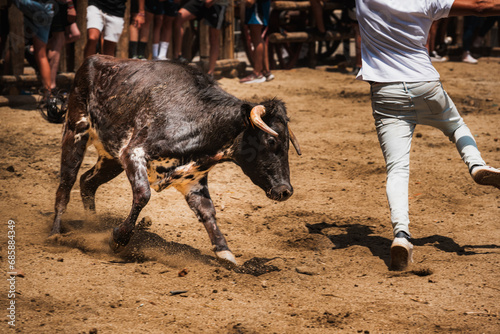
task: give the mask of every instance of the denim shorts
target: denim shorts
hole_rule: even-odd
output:
[[[25,36],[27,38],[31,38],[36,37],[45,44],[48,42],[51,24],[54,16],[54,3],[50,1],[45,3],[38,2],[33,0],[15,0],[14,2],[16,6],[24,14]]]

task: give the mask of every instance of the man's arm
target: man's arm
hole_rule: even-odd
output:
[[[138,3],[138,13],[135,14],[132,19],[133,25],[139,29],[145,22],[145,0],[136,0]]]
[[[470,16],[468,15],[477,16],[496,16],[500,15],[500,0],[455,0],[452,6],[450,11],[449,16]]]

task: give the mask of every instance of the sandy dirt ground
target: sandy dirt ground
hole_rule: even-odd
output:
[[[232,163],[219,164],[208,177],[220,227],[241,266],[230,269],[215,260],[207,234],[176,189],[155,193],[139,218],[150,217],[153,226],[136,233],[126,253],[117,257],[106,245],[111,229],[127,216],[131,203],[130,186],[124,174],[97,190],[97,217],[86,217],[76,183],[62,227],[67,232],[51,242],[47,241],[53,217],[53,208],[59,172],[61,125],[45,123],[32,105],[16,109],[0,107],[0,235],[1,245],[0,332],[30,333],[500,333],[500,190],[473,183],[453,144],[436,129],[417,126],[412,148],[410,207],[415,250],[413,266],[402,272],[389,271],[389,248],[392,236],[385,193],[385,169],[371,114],[368,85],[328,66],[314,70],[305,68],[275,72],[275,81],[254,85],[240,85],[237,79],[220,79],[222,87],[238,97],[253,101],[276,96],[287,103],[292,127],[301,144],[303,156],[290,152],[291,179],[296,193],[286,202],[273,202]],[[475,66],[453,62],[436,64],[446,88],[472,130],[487,163],[500,167],[500,124],[499,59],[483,59]],[[15,280],[15,328],[8,324],[8,242],[8,219],[15,221],[16,265],[25,274]],[[90,147],[80,173],[95,164],[96,151]]]

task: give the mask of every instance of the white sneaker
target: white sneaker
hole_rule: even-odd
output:
[[[478,62],[478,60],[472,57],[469,51],[465,51],[462,57],[462,62],[463,62],[471,64],[477,64]]]
[[[500,170],[489,166],[478,166],[473,168],[471,172],[472,177],[475,182],[481,185],[490,185],[500,189]]]
[[[264,75],[266,79],[266,81],[270,81],[274,79],[276,77],[270,72],[265,73]]]
[[[407,238],[403,237],[396,237],[393,242],[391,246],[390,252],[391,258],[391,270],[395,270],[400,271],[406,269],[409,263],[413,262],[413,245],[409,242]]]
[[[440,56],[436,51],[433,51],[430,56],[431,62],[444,62],[448,61],[448,57],[445,56],[445,57]]]
[[[240,80],[240,83],[246,84],[261,83],[265,82],[266,80],[266,79],[262,74],[256,75],[255,73],[251,73],[251,74],[244,78]]]

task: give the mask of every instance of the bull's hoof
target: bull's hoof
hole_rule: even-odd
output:
[[[223,250],[225,251],[221,251],[215,252],[218,259],[223,261],[232,265],[238,265],[232,252],[228,250]]]
[[[122,245],[114,241],[113,233],[112,233],[109,239],[109,241],[108,243],[111,250],[115,253],[119,253],[124,250],[125,246]]]
[[[113,229],[113,230],[109,239],[109,245],[111,249],[114,253],[119,253],[123,251],[130,240],[130,238],[132,234],[131,233],[129,237],[121,238],[125,240],[119,240],[117,243],[115,236],[117,233],[117,228]]]
[[[109,241],[109,245],[112,251],[116,253],[120,253],[128,244],[133,234],[133,232],[127,234],[121,233],[120,232],[118,228],[114,228],[112,231]]]

